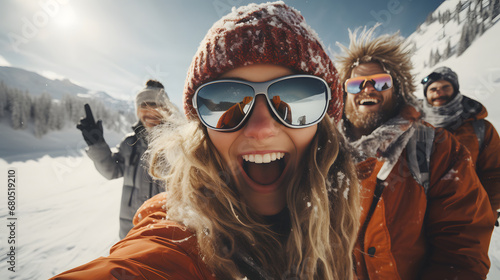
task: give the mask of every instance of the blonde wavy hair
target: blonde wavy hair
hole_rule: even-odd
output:
[[[417,105],[417,99],[414,94],[416,87],[413,75],[411,73],[413,65],[411,61],[412,49],[410,44],[397,32],[393,34],[384,34],[378,37],[374,38],[374,33],[376,29],[380,24],[376,24],[375,26],[369,29],[365,27],[360,33],[360,27],[353,31],[349,30],[349,37],[350,41],[349,48],[339,43],[337,44],[341,49],[344,54],[335,56],[335,66],[339,72],[340,80],[342,84],[351,76],[353,68],[363,63],[374,62],[378,63],[393,77],[395,92],[402,102],[401,103],[409,105]]]
[[[149,152],[150,164],[150,171],[155,177],[165,181],[167,188],[167,219],[175,221],[185,226],[196,235],[201,256],[206,265],[221,279],[236,279],[244,277],[231,257],[236,253],[245,252],[254,260],[274,279],[297,277],[301,279],[330,279],[345,280],[354,277],[352,254],[357,235],[360,211],[359,198],[359,185],[354,166],[342,138],[329,117],[325,117],[320,123],[316,134],[299,168],[307,172],[296,172],[287,191],[287,202],[291,223],[291,230],[286,241],[280,243],[280,236],[271,230],[263,218],[255,214],[242,199],[235,186],[236,180],[208,137],[207,130],[198,120],[183,120],[176,124],[159,126],[153,130]]]

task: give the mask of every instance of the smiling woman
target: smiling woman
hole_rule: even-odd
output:
[[[141,207],[135,217],[135,226],[123,240],[112,248],[109,258],[101,258],[56,277],[55,279],[99,279],[118,274],[137,279],[315,279],[345,280],[354,278],[352,254],[359,220],[359,192],[355,169],[335,123],[341,119],[343,102],[337,72],[316,33],[307,24],[299,12],[281,2],[253,4],[236,9],[215,23],[206,35],[192,60],[184,87],[184,110],[188,119],[174,126],[159,125],[152,129],[153,137],[149,147],[151,174],[165,182],[167,192],[153,198]],[[304,101],[311,105],[305,110]]]

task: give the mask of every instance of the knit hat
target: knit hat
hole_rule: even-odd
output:
[[[343,100],[337,72],[332,62],[324,49],[316,32],[307,25],[300,12],[286,5],[281,1],[271,3],[251,4],[236,9],[216,22],[208,32],[198,48],[188,71],[184,89],[184,110],[187,117],[195,120],[197,116],[192,104],[192,99],[195,92],[200,85],[218,78],[222,74],[234,68],[256,64],[272,64],[286,67],[298,73],[314,75],[323,78],[331,88],[332,99],[326,112],[338,122],[342,114]]]
[[[454,94],[458,93],[459,91],[459,87],[458,76],[454,71],[447,67],[443,66],[436,69],[430,74],[424,78],[421,82],[424,86],[424,96],[428,95],[427,94],[427,90],[428,86],[435,82],[440,80],[444,80],[450,82],[452,85],[454,89]]]
[[[146,87],[137,93],[135,101],[136,109],[140,107],[142,103],[147,102],[155,103],[160,106],[165,106],[168,99],[169,99],[167,94],[164,90],[164,86],[158,81],[154,80],[148,80],[146,83]]]

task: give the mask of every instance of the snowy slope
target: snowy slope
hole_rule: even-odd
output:
[[[498,45],[500,42],[500,25],[498,22],[488,29],[481,37],[477,38],[467,50],[459,57],[455,55],[442,62],[437,64],[432,67],[424,66],[424,61],[428,61],[430,49],[439,47],[445,49],[449,37],[451,42],[455,42],[459,36],[458,33],[462,28],[453,21],[446,24],[444,28],[436,21],[430,25],[421,24],[420,30],[408,37],[408,40],[416,44],[416,51],[413,59],[415,76],[418,86],[416,94],[419,98],[423,98],[423,91],[420,80],[437,68],[441,66],[446,66],[451,68],[458,74],[461,93],[479,101],[486,107],[489,113],[488,119],[498,130],[500,127],[500,110],[496,107],[500,102],[500,58]],[[444,2],[436,11],[444,11],[447,9],[454,9],[458,1],[452,0]],[[451,46],[456,47],[456,43]]]
[[[15,162],[8,164],[0,158],[0,172],[5,175],[1,185],[2,190],[6,190],[6,175],[8,169],[15,168],[18,179],[17,187],[16,236],[17,251],[16,256],[16,272],[7,271],[6,240],[7,228],[4,224],[0,229],[2,253],[0,257],[0,279],[48,279],[56,274],[82,264],[98,257],[107,255],[112,244],[118,242],[118,220],[121,190],[121,180],[108,181],[99,175],[88,157],[78,157],[64,156],[51,158],[47,156],[35,161]],[[7,213],[6,191],[2,191],[0,210],[0,219],[5,225]]]
[[[58,273],[107,254],[111,245],[118,241],[118,219],[122,180],[120,179],[109,181],[102,177],[95,169],[92,162],[83,152],[84,143],[80,132],[73,128],[48,134],[41,139],[37,139],[28,131],[15,131],[5,124],[0,124],[2,144],[0,148],[0,173],[3,177],[0,184],[0,219],[2,223],[0,230],[0,279],[46,279]],[[7,254],[6,250],[8,244],[6,238],[11,234],[7,232],[7,171],[13,169],[17,172],[16,200],[16,246],[16,273],[8,271]],[[122,136],[106,132],[105,137],[114,146]],[[102,228],[110,229],[103,232]]]

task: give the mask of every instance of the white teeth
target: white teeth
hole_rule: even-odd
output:
[[[376,104],[380,103],[379,102],[377,99],[373,98],[367,98],[362,100],[361,99],[360,104],[363,105],[368,102],[372,102]]]
[[[258,154],[256,154],[255,157],[255,163],[261,163],[263,162],[263,158],[262,155]]]
[[[263,162],[271,162],[271,154],[264,154],[262,158]]]
[[[246,161],[256,163],[258,164],[263,163],[270,163],[270,162],[278,160],[284,157],[285,153],[281,152],[274,153],[273,151],[273,153],[261,154],[251,154],[243,155],[243,159]]]

